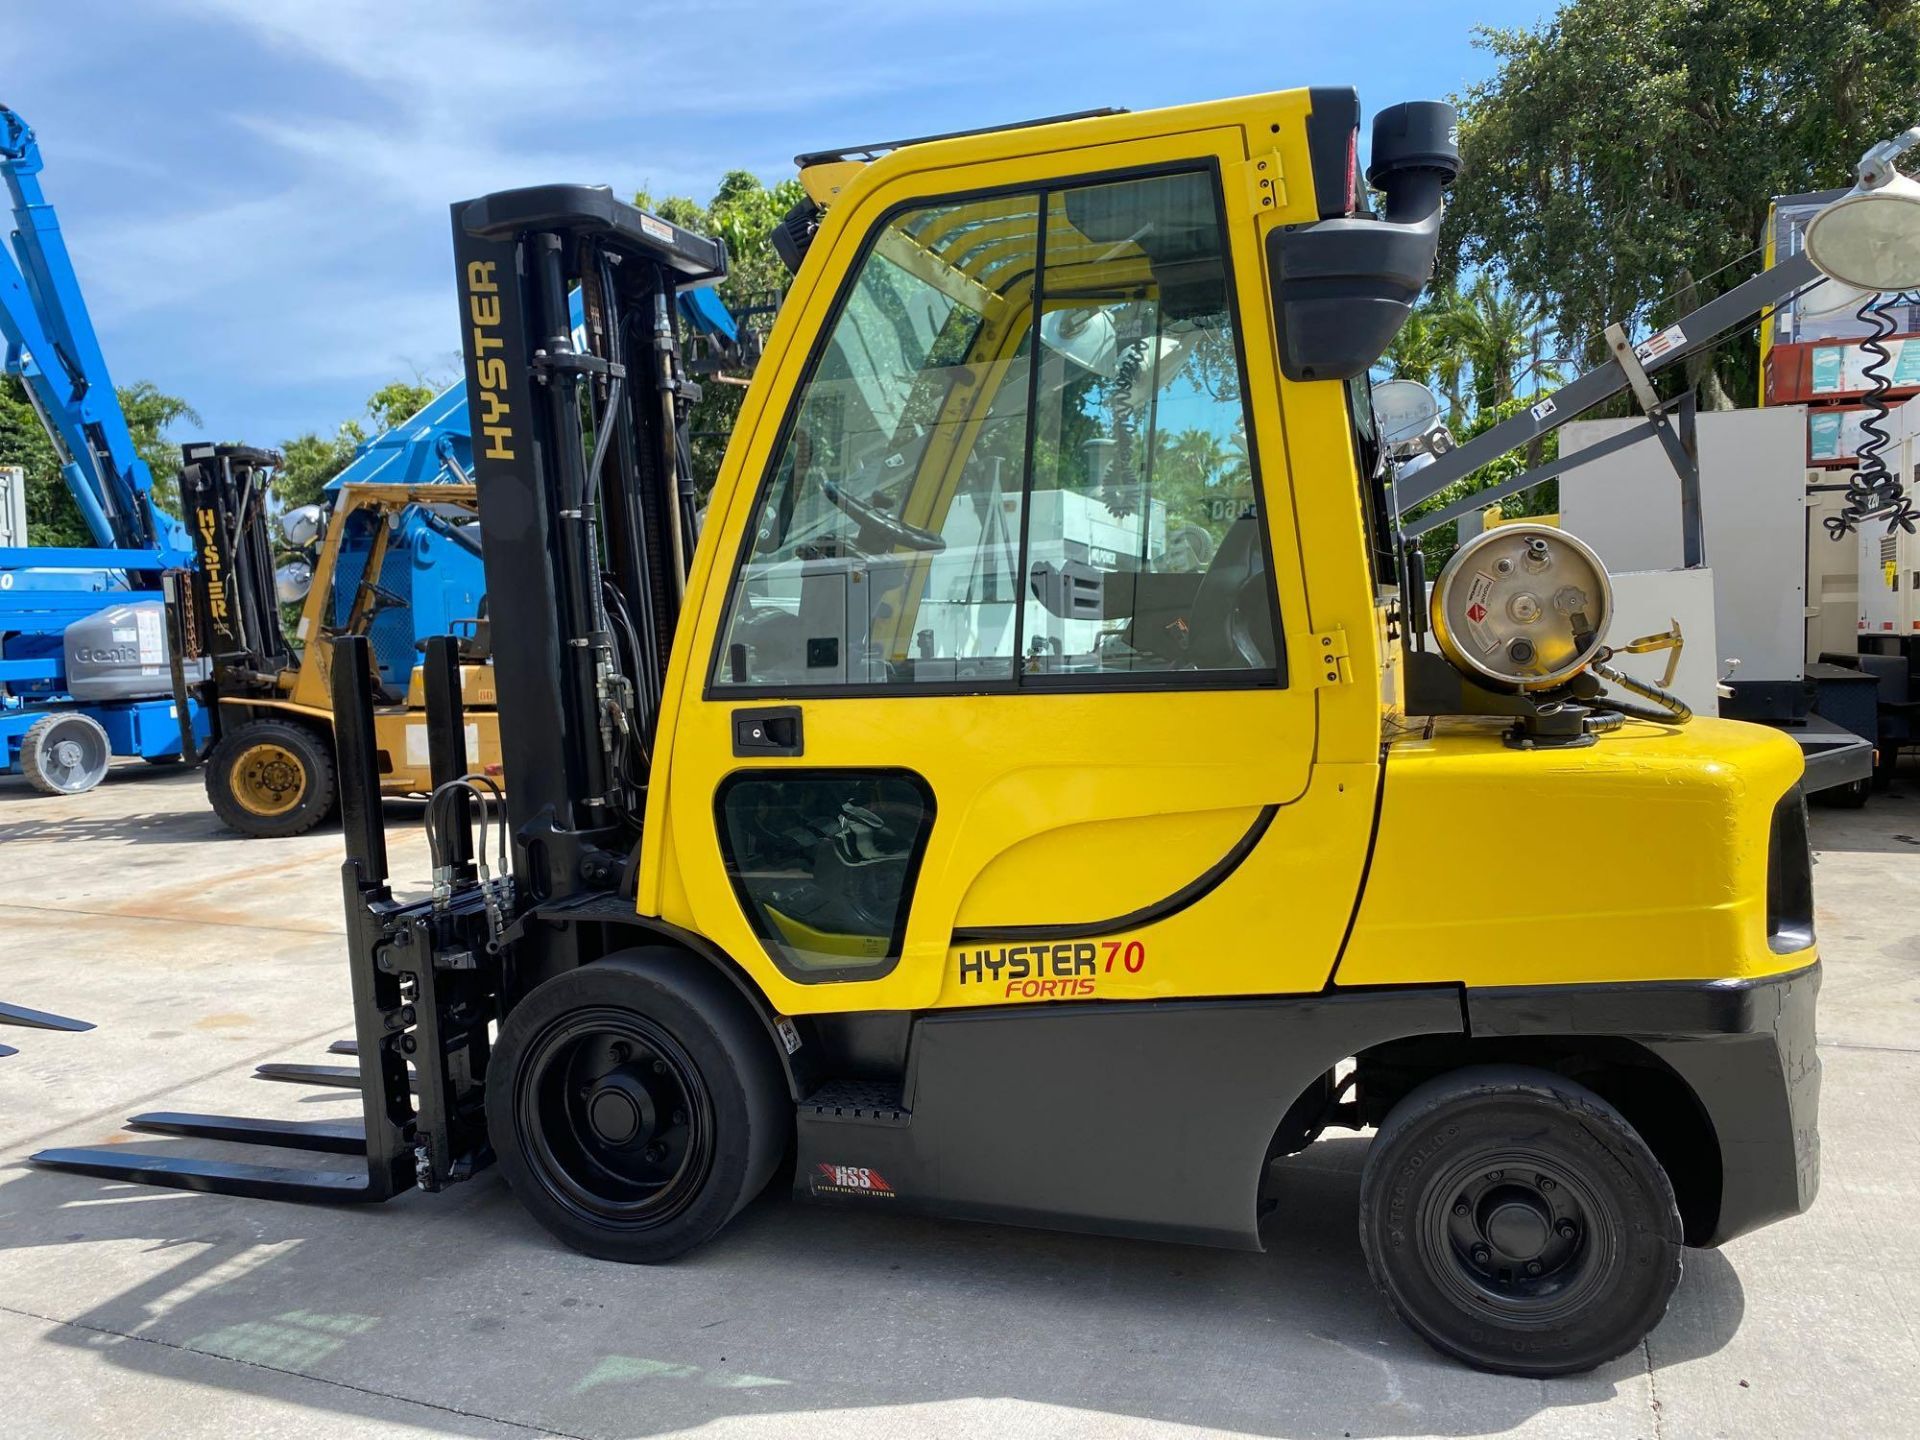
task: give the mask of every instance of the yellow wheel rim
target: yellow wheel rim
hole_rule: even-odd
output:
[[[283,746],[268,742],[261,742],[250,746],[238,756],[232,769],[232,793],[242,807],[254,815],[266,818],[283,816],[296,808],[306,793],[309,784],[306,770],[298,756]]]

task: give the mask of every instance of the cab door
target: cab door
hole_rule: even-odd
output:
[[[1320,692],[1347,679],[1308,610],[1257,236],[1244,196],[1221,184],[1247,157],[1239,127],[1219,127],[1027,159],[960,165],[856,188],[814,243],[857,258],[818,269],[813,293],[790,297],[722,478],[694,581],[701,607],[675,661],[684,685],[657,749],[640,904],[722,946],[787,1013],[1310,991],[1327,981],[1357,890],[1372,813],[1372,764],[1315,764]]]

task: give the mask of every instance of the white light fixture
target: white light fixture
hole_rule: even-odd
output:
[[[1798,304],[1800,315],[1806,319],[1823,318],[1856,312],[1862,304],[1877,298],[1875,292],[1829,278],[1823,280],[1801,293]]]
[[[1809,258],[1825,276],[1867,292],[1896,292],[1920,288],[1920,182],[1900,173],[1893,162],[1902,154],[1920,144],[1920,125],[1868,150],[1856,170],[1857,182],[1852,191],[1816,214],[1806,229],[1804,244]]]
[[[278,601],[284,604],[296,604],[302,601],[310,591],[312,580],[312,568],[303,560],[294,560],[280,566],[275,572],[275,588]]]
[[[1102,378],[1111,379],[1117,373],[1118,359],[1117,331],[1113,319],[1105,308],[1088,310],[1058,310],[1043,316],[1040,328],[1041,343],[1078,366]]]
[[[279,516],[280,529],[287,543],[296,548],[304,548],[318,538],[323,527],[323,513],[321,507],[315,503],[292,508]]]
[[[1381,440],[1390,446],[1417,439],[1439,424],[1440,402],[1427,385],[1408,378],[1397,378],[1372,386],[1372,403]]]

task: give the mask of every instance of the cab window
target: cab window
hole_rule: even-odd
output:
[[[1008,687],[1186,672],[1220,672],[1256,683],[1277,679],[1274,617],[1212,176],[1197,172],[935,204],[896,212],[873,236],[797,403],[749,533],[711,678],[717,687]]]

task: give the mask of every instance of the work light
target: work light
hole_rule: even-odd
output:
[[[1805,233],[1805,250],[1816,267],[1829,278],[1865,291],[1894,292],[1920,288],[1920,182],[1899,172],[1894,163],[1897,157],[1920,143],[1920,125],[1869,149],[1857,168],[1855,188],[1814,216]]]

